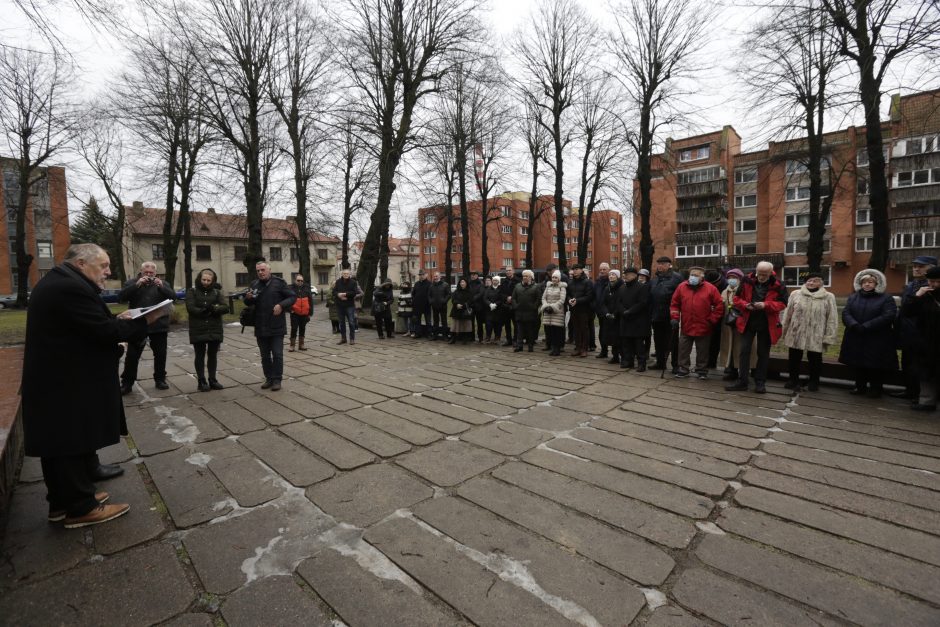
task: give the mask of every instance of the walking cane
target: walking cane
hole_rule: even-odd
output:
[[[663,362],[663,368],[660,375],[660,379],[664,379],[665,372],[668,365],[671,354],[672,346],[672,337],[673,330],[670,326],[670,332],[666,350],[666,355]],[[657,345],[657,356],[659,351],[659,347]]]

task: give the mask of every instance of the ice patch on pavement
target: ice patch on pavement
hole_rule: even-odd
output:
[[[713,522],[705,522],[699,521],[694,524],[697,528],[706,533],[717,535],[726,535],[726,533]]]
[[[212,457],[204,453],[198,452],[193,454],[186,458],[185,462],[201,467],[206,467],[208,463],[212,460]]]
[[[392,562],[382,553],[362,539],[363,530],[345,523],[341,523],[316,538],[330,548],[347,557],[351,557],[365,570],[382,579],[397,581],[406,586],[419,595],[423,594],[420,585],[404,571]]]
[[[668,602],[666,595],[661,591],[651,588],[641,588],[649,608],[652,611],[667,604]]]
[[[407,516],[421,528],[451,545],[459,552],[498,576],[502,580],[528,592],[573,622],[588,627],[601,627],[601,623],[584,608],[573,601],[553,595],[540,586],[527,567],[526,563],[503,554],[493,553],[484,553],[463,544],[446,535],[409,513]]]
[[[265,547],[255,547],[255,556],[244,560],[241,566],[241,571],[246,574],[246,585],[259,578],[258,567],[259,562],[265,555],[270,554],[273,550],[275,545],[281,540],[282,536],[278,535],[271,539]]]
[[[585,462],[589,462],[591,460],[570,453],[552,448],[548,446],[546,442],[542,442],[536,448],[536,449],[548,451],[553,453]]]
[[[743,487],[741,483],[739,482],[733,481],[729,481],[728,483],[729,487],[730,487],[736,491],[741,489]]]
[[[160,405],[153,408],[155,413],[161,417],[157,427],[166,426],[162,433],[169,435],[174,442],[182,444],[193,444],[201,433],[194,423],[187,417],[174,415],[175,408]]]

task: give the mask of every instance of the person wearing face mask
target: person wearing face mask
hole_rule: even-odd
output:
[[[936,410],[940,388],[940,356],[937,349],[940,344],[940,268],[933,266],[924,273],[926,284],[918,288],[902,305],[904,316],[913,320],[921,340],[920,349],[914,357],[920,377],[919,396],[911,405],[912,410],[928,412]]]
[[[783,332],[780,340],[788,349],[788,381],[784,387],[793,390],[800,389],[799,370],[804,351],[806,352],[809,365],[808,391],[818,391],[822,364],[822,355],[828,347],[838,340],[838,314],[835,296],[824,288],[822,275],[818,273],[809,273],[800,289],[791,294],[783,318]]]
[[[734,308],[740,315],[736,322],[738,331],[742,334],[741,349],[739,356],[739,378],[738,383],[725,387],[726,391],[746,391],[748,387],[749,370],[751,363],[751,353],[755,338],[757,342],[757,360],[754,374],[755,392],[761,394],[766,393],[765,383],[771,347],[778,341],[782,331],[780,320],[781,312],[786,308],[788,294],[785,286],[776,278],[772,262],[762,261],[757,264],[754,272],[743,280],[741,289],[734,299]]]
[[[744,275],[740,269],[734,268],[726,271],[726,280],[727,286],[721,295],[723,304],[724,318],[721,325],[721,345],[716,366],[724,369],[723,381],[736,381],[740,377],[736,365],[740,351],[741,335],[737,329],[736,321],[739,314],[734,308],[733,298],[739,293]],[[756,363],[756,343],[752,346],[751,355],[751,361]]]
[[[681,283],[673,295],[670,308],[671,323],[674,328],[679,330],[678,357],[678,369],[675,374],[676,378],[685,378],[690,375],[691,353],[694,344],[696,352],[696,362],[695,369],[699,379],[707,379],[709,346],[713,328],[723,317],[723,309],[720,295],[714,286],[704,280],[705,269],[697,266],[692,266],[688,280]]]
[[[885,373],[897,369],[898,365],[895,344],[891,331],[898,310],[893,297],[885,293],[886,279],[882,272],[868,268],[858,273],[854,280],[856,292],[849,297],[843,310],[842,317],[845,329],[839,357],[839,362],[855,368],[855,386],[851,393],[855,395],[866,395],[870,398],[881,398]]]
[[[618,313],[618,337],[620,344],[620,368],[631,369],[636,359],[636,372],[645,372],[647,367],[648,353],[648,341],[651,331],[649,299],[649,287],[638,280],[638,274],[635,268],[627,268],[624,272],[624,280],[617,286],[614,303],[611,308]]]

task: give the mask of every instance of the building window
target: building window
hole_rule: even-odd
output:
[[[329,256],[329,251],[326,249],[317,249],[317,258],[320,260],[328,260]]]
[[[529,232],[529,231],[528,227],[523,226],[521,227],[520,228],[520,235],[527,236]]]
[[[786,286],[800,286],[805,282],[807,274],[809,274],[809,266],[785,266],[783,269],[783,281]],[[830,267],[826,266],[821,266],[820,271],[824,282],[824,286],[828,287],[830,285],[831,273]]]
[[[207,245],[196,245],[196,257],[197,261],[211,261],[212,258],[211,253],[211,246]]]
[[[268,261],[282,261],[282,247],[269,247],[269,252]]]
[[[917,233],[897,233],[893,235],[891,242],[891,249],[924,248],[931,248],[937,245],[940,240],[937,235],[937,232],[919,232]]]
[[[810,187],[790,187],[786,189],[786,201],[790,202],[806,200],[810,198]],[[828,188],[822,186],[820,190],[821,198],[824,198],[828,196],[829,192]]]
[[[757,194],[750,194],[748,195],[739,195],[734,197],[735,208],[757,207]]]
[[[933,152],[937,147],[936,137],[931,136],[926,137],[920,137],[906,140],[905,145],[905,155],[911,155],[922,154],[928,152]]]
[[[619,257],[612,257],[611,260],[611,264],[614,265],[619,265],[620,262]]]
[[[240,262],[244,261],[244,260],[247,255],[247,246],[243,246],[236,245],[234,248],[234,260]]]
[[[430,248],[429,246],[425,246],[423,249],[423,254],[430,254]]]
[[[720,253],[720,246],[717,244],[704,244],[700,245],[676,246],[676,257],[688,257],[711,256],[718,256]]]
[[[735,220],[735,233],[754,232],[757,230],[757,226],[756,219],[746,219],[742,220]]]
[[[526,267],[525,259],[523,258],[519,260],[518,259],[517,266],[520,268],[525,269]]]
[[[424,239],[436,239],[436,231],[427,231],[425,232],[424,233]]]
[[[501,206],[500,209],[501,214],[503,217],[512,218],[512,208],[509,206]]]
[[[611,231],[610,235],[610,239],[618,239],[618,232],[614,231]]]
[[[735,170],[735,183],[744,183],[753,182],[757,180],[758,171],[757,167],[748,167],[746,168],[740,168]]]
[[[855,252],[868,252],[872,251],[873,247],[873,237],[859,237],[855,239]]]
[[[790,241],[785,241],[785,248],[784,253],[787,255],[802,255],[806,254],[808,246],[808,240],[792,240]],[[831,252],[831,240],[825,239],[823,242],[823,253],[827,254]]]
[[[272,272],[271,275],[275,277],[283,279],[283,272]]]
[[[856,212],[856,224],[861,225],[872,224],[871,215],[871,209],[858,209]]]
[[[554,259],[558,259],[559,258],[559,254],[557,250],[554,250],[552,255]]]
[[[249,285],[249,273],[235,273],[235,284],[237,288],[246,287]]]
[[[610,221],[610,225],[611,227],[615,227],[619,225],[617,225],[617,221],[615,218],[611,218]]]
[[[810,222],[810,215],[807,213],[802,213],[800,214],[787,214],[785,217],[785,227],[789,228],[808,227]],[[831,225],[831,211],[827,217],[826,225]]]
[[[289,257],[291,262],[298,262],[300,258],[300,253],[299,248],[295,247],[289,247]]]
[[[318,271],[317,273],[318,283],[321,285],[325,285],[329,283],[329,273],[325,271]]]
[[[53,256],[53,245],[51,241],[37,241],[37,256],[42,259],[51,259]]]
[[[511,258],[505,258],[501,261],[503,261],[503,266],[509,268],[507,267],[512,267],[513,263],[513,259]]]
[[[165,255],[164,246],[161,244],[152,244],[152,260],[165,260]]]
[[[692,170],[681,171],[677,175],[677,183],[681,185],[702,182],[706,182],[716,180],[721,177],[722,172],[720,166],[712,166],[714,167],[700,168]]]
[[[431,213],[429,213],[425,215],[424,220],[424,224],[434,224],[436,221],[436,217]]]
[[[734,249],[736,255],[742,255],[757,254],[757,244],[736,244]]]
[[[864,178],[857,178],[857,195],[866,195],[870,194],[870,185],[868,180]]]
[[[529,212],[527,211],[520,211],[520,219],[525,220],[529,220]]]
[[[925,185],[933,183],[940,183],[940,168],[935,168],[930,170],[925,169],[906,172],[899,172],[896,176],[895,187],[904,187],[921,185]]]
[[[528,250],[526,242],[522,242],[521,244],[520,242],[520,246],[519,250],[524,252]]]
[[[462,244],[453,244],[451,250],[452,253],[462,253],[462,248],[463,248]]]
[[[501,225],[501,233],[506,234],[512,234],[512,227],[509,225]]]
[[[513,250],[513,243],[511,242],[502,242],[502,250],[510,251]]]
[[[682,163],[705,159],[708,159],[710,155],[710,146],[708,145],[700,146],[679,151],[679,159]]]
[[[618,248],[618,245],[616,244],[611,244],[611,252],[617,252]]]
[[[437,260],[430,260],[428,263],[428,267],[432,269],[436,269],[438,267]]]

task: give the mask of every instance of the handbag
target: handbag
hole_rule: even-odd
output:
[[[736,309],[732,307],[727,312],[724,317],[724,324],[731,326],[736,326],[737,320],[741,317],[741,313]]]

